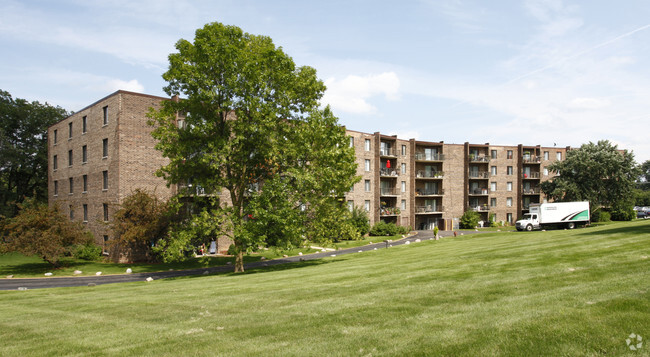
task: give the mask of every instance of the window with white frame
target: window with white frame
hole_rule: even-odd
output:
[[[508,207],[512,207],[512,204],[513,202],[511,197],[508,197],[506,200],[506,206]]]
[[[490,201],[490,206],[492,207],[496,207],[497,205],[497,198],[491,198]]]
[[[350,147],[354,147],[354,137],[350,136],[349,139],[349,145]]]
[[[406,192],[406,181],[401,181],[401,191],[402,193]]]
[[[491,159],[497,159],[497,150],[491,150]]]
[[[507,191],[511,192],[513,189],[513,183],[511,182],[507,182]]]
[[[401,148],[401,152],[402,156],[406,156],[406,145],[402,145]]]
[[[549,160],[549,153],[548,151],[544,151],[543,156],[544,156],[544,160]]]
[[[365,180],[364,185],[365,192],[370,192],[371,190],[371,184],[370,180]]]
[[[491,192],[496,192],[497,190],[497,183],[495,182],[491,182],[490,187]]]
[[[402,163],[401,166],[401,172],[402,174],[406,174],[406,163]]]
[[[562,159],[562,154],[561,152],[557,152],[556,155],[556,159],[559,161],[563,160]]]
[[[404,211],[405,209],[406,211],[406,200],[402,199],[404,200],[401,200],[401,207],[400,209]]]
[[[364,203],[364,208],[366,212],[370,212],[370,200],[365,200]]]
[[[544,167],[543,171],[543,175],[546,176],[548,176],[548,168]]]
[[[365,163],[364,168],[366,172],[369,172],[371,169],[371,163],[370,159],[365,159]]]
[[[370,151],[371,149],[371,140],[369,139],[365,139],[364,146],[365,144],[364,148],[365,146],[365,151]]]
[[[495,166],[491,166],[491,175],[497,175],[497,167]]]
[[[353,211],[354,207],[354,201],[352,200],[348,200],[347,203],[348,209],[351,213]]]
[[[513,175],[513,166],[507,166],[507,175]]]

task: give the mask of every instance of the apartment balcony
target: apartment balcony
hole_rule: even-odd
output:
[[[396,150],[392,148],[383,148],[385,149],[380,149],[380,156],[383,157],[397,157]]]
[[[415,214],[441,214],[445,211],[443,206],[435,206],[429,205],[427,206],[416,206],[415,209]]]
[[[477,188],[475,189],[470,189],[468,193],[469,193],[470,196],[486,196],[490,193],[489,192],[487,188]]]
[[[482,172],[474,172],[470,171],[468,175],[469,178],[472,179],[487,179],[490,177],[490,173],[486,171]]]
[[[531,188],[522,188],[522,194],[527,195],[539,195],[541,191],[539,187],[533,187]]]
[[[389,168],[380,168],[380,176],[383,177],[397,177],[398,175],[398,171],[397,169]]]
[[[444,155],[442,154],[428,154],[424,153],[420,152],[422,153],[416,153],[415,156],[415,160],[418,161],[443,161],[444,159]]]
[[[490,158],[489,156],[477,155],[479,156],[470,155],[469,157],[469,161],[475,163],[488,163],[490,162]]]
[[[380,196],[399,196],[400,194],[400,193],[399,189],[395,187],[390,187],[392,188],[380,188]]]
[[[484,205],[474,206],[470,206],[470,210],[471,209],[476,212],[489,212],[490,208],[491,207],[486,204]]]
[[[527,164],[537,164],[541,163],[541,157],[533,156],[524,156],[522,159],[522,163]]]
[[[416,196],[423,197],[440,196],[444,195],[444,189],[432,190],[416,189]]]
[[[522,174],[522,178],[525,179],[540,179],[540,172],[529,172],[531,173],[526,173]]]
[[[383,207],[381,208],[380,209],[380,216],[384,217],[391,216],[396,216],[400,215],[401,211],[398,207]]]
[[[444,173],[441,171],[432,171],[419,170],[416,174],[416,178],[425,179],[441,179],[444,177]]]
[[[205,188],[199,185],[185,184],[178,184],[177,188],[179,192],[183,195],[188,196],[205,196],[209,193],[207,193]]]

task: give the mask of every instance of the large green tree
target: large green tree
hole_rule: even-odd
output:
[[[160,111],[152,114],[155,129],[153,135],[159,142],[157,148],[171,161],[158,172],[172,185],[192,181],[192,191],[199,187],[207,194],[227,193],[226,197],[210,207],[203,216],[224,222],[222,233],[232,237],[236,256],[235,271],[243,271],[243,254],[265,245],[291,245],[309,236],[311,227],[345,208],[338,200],[357,179],[353,148],[349,147],[345,132],[329,109],[319,109],[319,101],[326,88],[312,67],[297,67],[291,58],[268,37],[248,34],[237,27],[211,23],[196,31],[194,42],[181,39],[176,45],[177,52],[169,56],[170,67],[163,77],[169,84],[164,88],[169,96],[180,95],[181,100],[165,102]],[[174,118],[177,114],[184,117],[180,123]]]
[[[610,207],[616,209],[621,209],[632,204],[632,194],[639,171],[632,153],[625,150],[621,152],[616,146],[606,140],[602,140],[595,143],[590,142],[577,149],[568,151],[564,161],[558,161],[549,166],[549,170],[560,174],[551,181],[542,182],[541,189],[547,196],[556,201],[589,201],[593,210],[603,207]]]
[[[35,101],[31,103],[23,99],[15,99],[7,92],[0,90],[0,214],[9,217],[13,216],[18,212],[17,204],[23,201],[25,197],[33,197],[41,202],[47,199],[47,127],[65,118],[68,114],[64,109]]]

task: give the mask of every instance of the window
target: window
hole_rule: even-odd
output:
[[[82,181],[83,188],[82,193],[86,193],[87,191],[87,185],[88,179],[87,181],[88,176],[86,175],[81,176],[83,177],[83,183]]]
[[[104,255],[108,255],[108,249],[107,251],[109,236],[107,235],[103,235],[103,253]]]
[[[513,188],[513,183],[511,182],[507,182],[507,191],[511,192]]]
[[[53,140],[54,144],[57,144],[58,140],[58,131],[56,128],[53,132]]]
[[[108,171],[104,171],[102,172],[103,178],[103,190],[108,190]]]
[[[54,196],[58,196],[58,182],[56,179],[53,184],[54,184]]]
[[[102,142],[102,156],[103,158],[107,158],[108,156],[108,138],[104,138]]]
[[[406,174],[406,163],[402,163],[401,166],[401,172],[402,174]]]
[[[365,171],[368,172],[371,170],[371,161],[369,159],[365,159]]]
[[[103,126],[106,126],[108,123],[108,106],[104,106],[103,109]]]
[[[371,149],[371,140],[369,139],[365,139],[365,151],[370,151]]]
[[[371,185],[370,180],[365,180],[364,184],[365,192],[370,192],[371,190]]]
[[[404,211],[406,210],[406,200],[402,199],[404,200],[401,200],[401,207],[400,209]]]
[[[402,156],[406,156],[406,145],[402,145],[401,148],[401,152]]]
[[[544,151],[544,160],[549,160],[549,153],[548,151]]]
[[[406,192],[406,181],[401,181],[401,191],[402,193]]]
[[[86,223],[88,222],[88,206],[87,204],[83,204],[83,222]]]
[[[367,211],[365,212],[370,212],[370,202],[369,200],[365,200],[364,203],[364,209]]]
[[[506,219],[508,223],[512,224],[513,222],[513,217],[512,213],[507,213],[506,215],[507,219]]]
[[[69,205],[69,216],[70,220],[73,220],[74,218],[74,209],[72,205]]]
[[[497,167],[495,166],[491,166],[491,175],[497,175]]]
[[[513,159],[513,151],[511,150],[507,150],[507,159]]]
[[[557,152],[556,155],[556,159],[559,161],[563,160],[562,159],[562,154],[561,152]]]
[[[68,153],[68,160],[69,158],[68,162],[69,166],[72,166],[73,164],[73,150],[69,150]]]
[[[496,192],[497,190],[497,183],[495,182],[491,182],[491,187],[490,185],[491,192]]]
[[[58,169],[58,159],[57,155],[54,155],[53,158],[53,170],[57,171],[56,170]]]
[[[506,200],[506,206],[508,207],[512,207],[512,198],[510,197],[509,196]]]
[[[507,175],[513,175],[513,166],[507,166]]]
[[[497,198],[491,198],[490,201],[490,206],[492,207],[496,207],[497,205]]]
[[[73,128],[73,124],[71,121],[69,124],[68,122],[69,130],[69,134],[68,139],[71,139],[72,138]]]
[[[82,134],[86,133],[87,131],[87,116],[83,116],[82,119]]]
[[[497,150],[491,150],[491,159],[497,159]]]
[[[354,201],[352,200],[348,200],[347,203],[348,209],[351,213],[353,211],[354,207]]]
[[[109,204],[103,203],[103,218],[106,223],[109,220],[108,205]]]
[[[349,137],[349,145],[350,147],[354,147],[354,137]]]
[[[74,192],[74,180],[71,176],[69,179],[69,194],[73,194]]]
[[[87,146],[85,145],[83,146],[82,147],[82,164],[88,163],[87,162]]]
[[[548,168],[544,167],[543,172],[544,176],[548,176]]]

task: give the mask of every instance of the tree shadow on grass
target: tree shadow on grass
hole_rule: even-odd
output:
[[[650,234],[650,224],[636,225],[629,225],[619,226],[611,228],[599,230],[597,231],[589,230],[576,234],[582,236],[589,235],[600,234],[598,235],[611,234]]]

